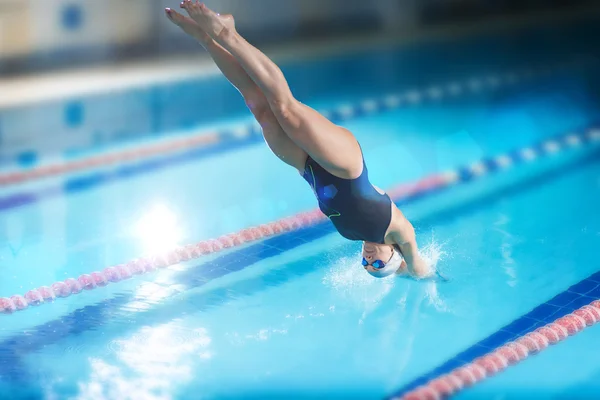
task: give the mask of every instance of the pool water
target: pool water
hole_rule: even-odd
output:
[[[600,154],[594,146],[564,153],[439,192],[402,208],[415,226],[425,256],[450,280],[446,282],[370,278],[358,264],[360,244],[346,241],[325,224],[185,263],[10,315],[0,316],[0,398],[162,399],[167,398],[299,398],[314,397],[383,398],[414,381],[576,283],[598,271],[595,255],[600,237]],[[266,146],[256,141],[135,169],[99,169],[0,189],[0,225],[2,232],[0,255],[0,296],[7,296],[121,263],[176,244],[186,244],[264,223],[316,207],[315,197],[297,173],[272,156]],[[372,181],[383,189],[533,144],[561,133],[582,132],[594,123],[598,110],[597,87],[587,74],[597,71],[593,65],[584,71],[567,69],[504,89],[353,118],[343,122],[361,141]],[[320,109],[384,94],[388,76],[394,88],[408,87],[410,81],[420,88],[444,80],[496,73],[491,66],[508,69],[581,57],[582,47],[575,30],[572,43],[563,38],[556,46],[539,46],[534,53],[508,46],[514,38],[496,37],[455,44],[453,57],[470,61],[439,74],[435,68],[420,75],[417,66],[434,62],[435,44],[417,48],[391,48],[289,65],[290,81],[306,102]],[[581,397],[597,391],[598,362],[589,350],[600,337],[600,329],[595,327],[459,395],[464,398],[513,398],[527,392],[553,399]],[[202,95],[195,99],[200,115],[158,126],[167,141],[169,131],[196,124],[238,124],[241,117],[236,105],[218,121],[204,115]],[[346,80],[359,76],[364,66],[380,66],[354,87],[337,81],[338,65],[353,65]],[[494,59],[473,59],[473,48],[483,49],[491,42],[504,45]],[[216,96],[233,96],[220,77],[198,85],[209,85]],[[191,91],[183,84],[169,90],[174,100],[189,101]],[[405,69],[393,69],[406,59]]]

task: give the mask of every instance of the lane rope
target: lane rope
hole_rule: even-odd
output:
[[[438,85],[431,85],[425,88],[408,90],[375,98],[368,98],[354,104],[342,104],[331,110],[319,110],[322,114],[335,122],[345,121],[358,116],[379,113],[409,106],[416,106],[428,101],[438,101],[455,98],[469,94],[477,94],[486,91],[492,91],[530,81],[535,78],[556,73],[563,69],[577,67],[585,62],[569,62],[535,68],[526,68],[502,74],[491,74],[484,76],[471,77],[462,81],[454,81]],[[0,173],[0,188],[40,179],[83,171],[95,168],[112,166],[121,163],[130,163],[153,157],[182,152],[217,144],[228,138],[241,141],[253,136],[261,136],[260,127],[255,123],[248,123],[232,129],[206,132],[183,138],[178,138],[155,144],[144,145],[137,148],[113,152],[80,159],[35,167],[28,170]]]
[[[528,333],[478,358],[473,361],[431,380],[425,384],[399,397],[391,397],[395,400],[438,400],[447,398],[486,379],[491,377],[511,366],[515,365],[524,360],[529,356],[539,353],[549,346],[560,342],[590,326],[600,322],[600,300],[595,300],[590,304],[582,307],[546,325]]]
[[[18,294],[8,297],[0,298],[0,313],[8,314],[43,304],[50,304],[57,298],[67,297],[124,280],[183,262],[198,258],[202,256],[292,231],[322,223],[327,219],[318,208],[311,211],[304,212],[269,223],[249,228],[217,238],[177,247],[160,255],[138,258],[127,263],[108,267],[102,270],[57,282],[31,290],[23,295]],[[467,166],[439,174],[434,174],[412,183],[397,185],[386,192],[397,202],[412,198],[438,190],[474,180],[495,172],[506,170],[519,163],[528,163],[569,150],[600,143],[600,129],[594,127],[581,134],[570,133],[542,141],[535,145],[473,163]]]

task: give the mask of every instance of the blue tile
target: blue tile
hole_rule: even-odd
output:
[[[288,250],[294,248],[298,246],[306,243],[306,242],[293,233],[289,233],[282,235],[267,240],[263,243],[281,250]]]
[[[565,307],[566,309],[571,310],[568,312],[571,312],[584,306],[587,305],[591,304],[593,301],[597,299],[596,297],[582,296],[579,297]]]
[[[429,377],[427,376],[422,376],[418,378],[403,390],[403,392],[407,392],[413,390],[429,381]]]
[[[308,242],[321,238],[329,233],[323,231],[319,229],[312,228],[308,228],[304,230],[303,231],[299,237],[303,240],[307,241]]]
[[[541,327],[546,325],[547,323],[544,321],[537,321],[531,328],[532,332],[533,331]]]
[[[90,188],[98,185],[108,180],[107,175],[98,173],[96,174],[92,174],[85,176],[69,179],[65,184],[64,189],[69,192],[78,191]]]
[[[600,284],[600,283],[590,280],[586,279],[572,286],[568,289],[571,292],[581,294],[585,294],[595,289],[599,288]]]
[[[600,283],[595,283],[597,282],[589,281],[597,285],[593,289],[586,293],[586,295],[595,299],[600,299]]]
[[[514,321],[510,324],[501,329],[505,331],[513,334],[519,336],[529,332],[535,329],[534,326],[540,321],[527,317],[521,317]]]
[[[498,165],[496,161],[493,159],[485,159],[483,162],[483,163],[490,172],[493,172],[497,170],[498,169]]]
[[[525,315],[524,317],[532,318],[532,319],[540,321],[546,321],[546,319],[556,313],[560,308],[560,307],[544,303]]]
[[[430,380],[432,376],[434,378],[444,374],[451,370],[451,369],[450,365],[452,360],[454,360],[454,358],[449,360],[440,366],[430,371],[425,375],[421,376]]]
[[[467,182],[471,180],[474,176],[472,172],[467,168],[463,168],[458,171],[459,179],[462,182]]]
[[[314,229],[317,229],[322,231],[326,234],[328,234],[336,232],[336,229],[334,225],[329,221],[325,221],[322,223],[320,223],[314,226]]]
[[[598,272],[592,275],[588,278],[587,279],[592,281],[600,283],[600,272]]]
[[[244,258],[252,258],[256,256],[256,254],[259,254],[263,248],[268,247],[273,247],[266,245],[263,240],[263,242],[259,242],[248,246],[240,248],[236,248],[233,253],[238,253],[243,254]]]
[[[562,317],[568,314],[574,310],[574,308],[570,305],[574,303],[570,303],[564,307],[560,307],[557,311],[557,312],[552,315],[547,317],[543,322],[547,324],[553,322],[557,319]]]
[[[228,273],[242,270],[255,263],[250,260],[246,258],[245,258],[235,262],[229,263],[221,267],[221,269],[225,269]]]
[[[289,241],[289,237],[288,239],[285,234],[282,234],[265,240],[264,242],[266,245],[274,247],[283,250],[285,250],[286,243]]]
[[[512,160],[514,164],[517,164],[524,161],[523,155],[522,154],[520,150],[514,150],[510,152],[509,153],[508,155],[511,160]]]
[[[212,278],[203,275],[197,274],[196,275],[190,276],[188,278],[185,282],[186,288],[190,289],[195,288],[197,288],[204,285],[209,282]]]
[[[218,257],[206,263],[211,269],[217,269],[224,268],[231,264],[239,264],[240,262],[244,262],[246,258],[245,259],[243,252],[243,248],[241,251],[228,254]]]
[[[200,274],[203,278],[207,278],[211,280],[214,279],[221,277],[231,272],[224,268],[220,267],[221,268],[208,268],[200,272]]]
[[[302,239],[302,236],[304,232],[304,230],[293,230],[288,232],[283,235],[287,240],[291,241],[295,241],[300,240],[304,241],[304,239]]]
[[[18,207],[19,206],[25,205],[36,202],[39,197],[32,193],[22,193],[20,194],[10,195],[6,197],[0,199],[0,210],[4,210]]]
[[[458,354],[455,358],[465,363],[470,362],[483,355],[487,353],[490,350],[486,347],[477,344],[472,346],[468,349]]]
[[[490,349],[494,349],[501,346],[505,344],[509,341],[514,338],[514,334],[504,331],[498,331],[487,338],[479,342],[478,345],[486,347]]]
[[[560,307],[562,307],[568,304],[580,296],[578,294],[566,291],[559,294],[547,302],[547,304],[554,305]]]
[[[246,255],[246,258],[252,263],[278,255],[282,253],[282,250],[271,246],[263,245],[253,250],[250,254]]]
[[[431,372],[421,376],[420,378],[422,382],[421,384],[424,384],[434,379],[440,375],[438,375],[434,374],[433,371]]]
[[[460,359],[456,358],[453,358],[444,364],[444,373],[447,373],[463,365],[463,363]],[[431,377],[434,378],[438,376],[436,376]]]
[[[36,152],[32,151],[24,151],[26,152],[19,153],[16,158],[17,158],[17,163],[22,166],[30,167],[38,162],[38,155]]]

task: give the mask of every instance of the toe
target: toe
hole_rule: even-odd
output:
[[[215,13],[203,3],[200,3],[199,7],[201,12],[204,14],[204,15],[213,17],[216,16],[216,13]]]
[[[165,11],[168,18],[175,23],[179,25],[182,21],[184,17],[180,14],[174,10],[170,9],[171,8],[166,8]]]

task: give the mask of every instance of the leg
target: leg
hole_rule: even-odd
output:
[[[316,111],[300,103],[294,98],[282,72],[269,58],[242,38],[236,31],[233,22],[216,14],[203,5],[186,0],[181,5],[188,13],[212,38],[232,55],[264,94],[278,122],[290,138],[309,155],[330,172],[344,178],[356,178],[362,171],[362,158],[360,148],[353,135],[347,130],[332,123]]]
[[[265,140],[272,152],[283,161],[303,172],[307,153],[294,143],[284,132],[270,108],[265,96],[232,55],[209,36],[191,19],[167,8],[166,12],[169,19],[188,34],[196,39],[209,53],[223,74],[242,95],[247,105],[261,126]]]

